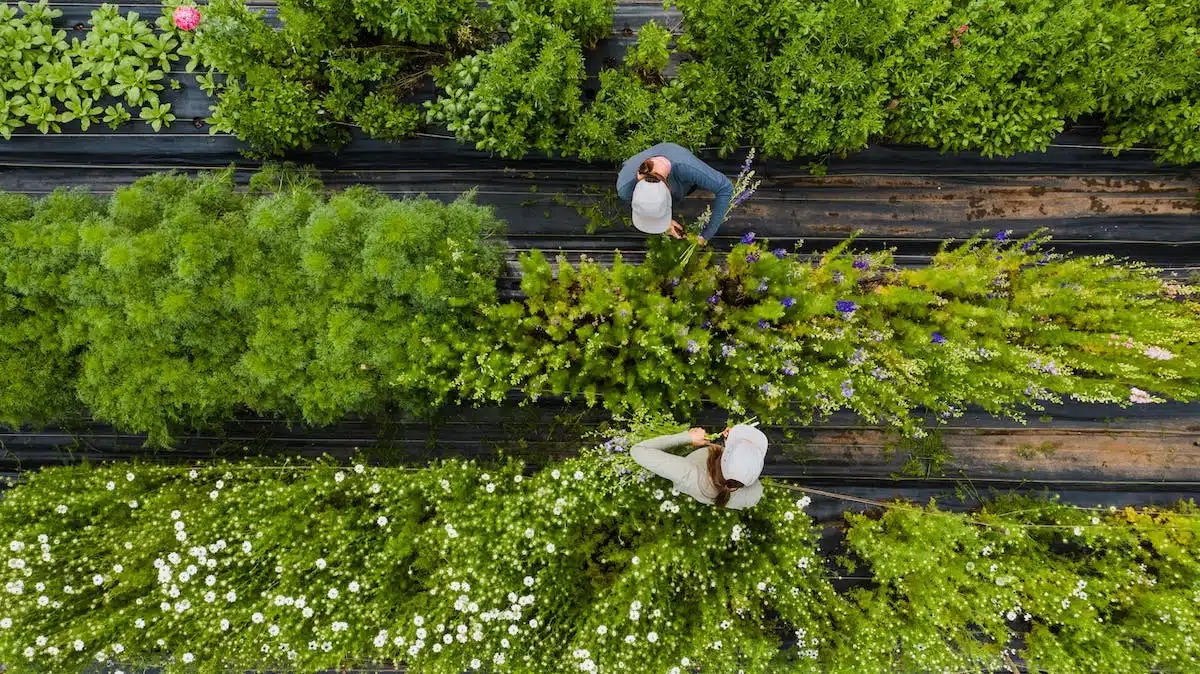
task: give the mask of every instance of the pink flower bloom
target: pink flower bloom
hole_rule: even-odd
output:
[[[1129,400],[1134,403],[1144,404],[1153,402],[1149,393],[1138,388],[1132,386]]]
[[[1159,360],[1171,360],[1176,356],[1164,348],[1153,346],[1148,348],[1144,351],[1144,355],[1149,358]]]
[[[174,11],[173,16],[173,20],[174,24],[178,29],[186,31],[192,31],[198,26],[200,19],[200,12],[195,6],[178,6]]]

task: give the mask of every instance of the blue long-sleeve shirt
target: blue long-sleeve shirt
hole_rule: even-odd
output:
[[[712,216],[702,234],[705,240],[711,240],[723,222],[733,196],[733,183],[725,176],[698,158],[686,148],[674,143],[660,143],[635,155],[624,162],[617,178],[617,194],[625,201],[631,201],[634,189],[637,183],[637,170],[641,163],[652,156],[664,156],[672,163],[667,178],[667,183],[671,193],[673,203],[682,200],[693,189],[697,187],[710,191],[715,195],[712,205]]]

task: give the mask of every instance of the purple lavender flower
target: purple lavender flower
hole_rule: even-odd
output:
[[[844,280],[844,274],[839,271],[835,271],[832,275],[832,279],[835,284],[841,284]]]
[[[997,295],[993,292],[990,292],[986,294],[986,298],[989,299],[995,299]]]
[[[1050,254],[1046,254],[1039,260],[1038,265],[1043,266],[1049,263],[1052,259]]]
[[[777,248],[772,251],[772,254],[779,259],[784,259],[788,254],[786,250],[782,248]]]
[[[736,354],[736,349],[732,345],[728,344],[723,344],[721,350],[722,356],[727,358]]]
[[[854,394],[854,390],[852,386],[851,380],[846,380],[841,383],[841,392],[843,396],[847,398],[851,398]]]
[[[758,329],[766,329],[769,325],[768,321],[764,319],[760,319],[757,324]]]
[[[870,259],[864,256],[860,256],[855,258],[854,262],[852,264],[853,268],[861,270],[866,270],[870,268]]]
[[[998,255],[994,258],[997,260],[1002,260],[1003,258],[1003,256],[1002,255]]]
[[[755,233],[751,231],[744,234],[741,240],[741,244],[750,244],[754,242],[755,238]]]
[[[673,288],[678,286],[680,282],[680,279],[676,278],[671,278],[668,283],[669,283],[669,286]]]
[[[850,314],[857,310],[857,306],[855,302],[847,300],[837,300],[835,306],[837,311],[844,314]]]
[[[798,371],[794,366],[791,360],[785,361],[781,369],[782,373],[787,376],[792,376],[796,375]]]
[[[700,348],[699,344],[694,340],[688,340],[687,345],[687,351],[691,353],[695,353],[699,352]]]
[[[848,360],[850,364],[855,365],[861,364],[865,361],[866,357],[865,351],[860,348],[854,351]]]
[[[781,304],[786,308],[791,308],[795,303],[795,299],[789,296],[785,297],[781,300]]]
[[[1025,390],[1025,394],[1029,396],[1033,396],[1035,392],[1034,386],[1031,383]]]
[[[624,467],[620,467],[618,471],[620,475],[627,475],[631,473],[632,471],[628,468]]]
[[[719,300],[719,292],[714,294],[708,298],[708,303],[712,305],[718,304]]]
[[[946,341],[945,337],[939,332],[932,332],[931,339],[932,343],[938,344],[942,344]]]
[[[746,263],[753,263],[759,261],[760,256],[758,252],[753,252],[746,255]]]
[[[885,380],[889,378],[889,373],[885,370],[879,367],[876,367],[871,370],[871,375],[878,380]]]
[[[701,323],[701,328],[707,330],[711,328],[711,322],[710,320],[706,320]]]
[[[747,173],[750,169],[752,161],[752,156],[748,153],[747,157],[742,166],[739,175]]]
[[[1035,245],[1035,241],[1027,241],[1022,244],[1021,248],[1023,251],[1027,251],[1031,249]]]
[[[732,202],[731,209],[738,206],[750,198],[756,190],[754,189],[746,189],[735,197]]]
[[[1003,242],[1007,240],[1012,230],[1002,230],[995,235],[995,240],[998,242]]]
[[[768,288],[768,283],[766,279],[763,279],[757,288],[757,292],[767,292]]]
[[[771,388],[770,384],[764,384],[759,387],[759,391],[765,395],[769,395]]]

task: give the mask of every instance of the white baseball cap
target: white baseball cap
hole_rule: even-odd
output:
[[[762,470],[767,449],[767,439],[764,433],[755,427],[743,424],[739,424],[732,427],[726,439],[721,460],[721,469],[723,477],[727,480],[736,480],[745,485],[750,485],[758,479]]]
[[[645,233],[658,234],[665,232],[670,227],[672,199],[670,191],[665,182],[650,182],[644,179],[639,181],[633,192],[632,201],[632,220],[635,227]]]

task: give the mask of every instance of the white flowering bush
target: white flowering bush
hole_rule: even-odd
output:
[[[527,476],[516,460],[491,465],[452,460],[421,468],[338,466],[328,460],[270,466],[258,460],[185,467],[135,463],[51,468],[29,475],[0,500],[0,543],[8,546],[8,563],[0,566],[0,659],[11,672],[80,671],[95,663],[163,667],[165,672],[314,671],[353,665],[403,663],[414,672],[724,672],[871,673],[998,670],[1014,659],[1053,673],[1183,671],[1200,658],[1200,512],[1190,503],[1168,510],[1085,510],[1044,499],[1004,497],[971,515],[900,503],[880,514],[847,516],[841,552],[831,561],[819,553],[817,530],[804,510],[811,501],[768,479],[759,505],[739,511],[703,506],[637,467],[627,449],[643,437],[682,430],[663,415],[637,417],[614,439]],[[829,581],[840,567],[873,579],[840,592]]]
[[[780,635],[807,628],[814,647],[830,636],[813,626],[834,596],[815,560],[816,532],[794,497],[781,488],[772,491],[749,513],[716,510],[664,490],[660,481],[634,478],[623,461],[603,449],[525,477],[516,462],[487,467],[457,460],[424,469],[338,467],[324,463],[276,468],[222,462],[195,469],[138,464],[49,468],[9,491],[0,507],[0,529],[11,550],[0,601],[0,659],[14,671],[78,671],[93,662],[165,663],[166,671],[210,672],[278,667],[307,672],[349,663],[405,661],[416,672],[672,671],[694,664],[716,671],[768,672],[793,661],[795,671],[818,671],[814,654],[779,649]],[[621,479],[621,498],[597,486]]]

